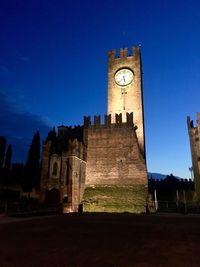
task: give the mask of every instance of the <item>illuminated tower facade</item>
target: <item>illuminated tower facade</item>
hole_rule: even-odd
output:
[[[142,71],[140,50],[138,47],[132,48],[132,54],[128,56],[128,48],[120,49],[120,56],[118,57],[116,56],[116,52],[115,50],[108,52],[108,109],[107,113],[111,115],[111,119],[112,123],[115,123],[115,114],[122,114],[122,122],[126,122],[126,113],[133,113],[133,123],[137,126],[136,133],[138,139],[138,143],[141,151],[145,157],[145,147],[144,124],[143,106],[142,77]]]

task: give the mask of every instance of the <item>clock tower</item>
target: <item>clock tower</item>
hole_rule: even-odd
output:
[[[148,184],[145,156],[144,127],[143,112],[142,89],[141,65],[140,52],[139,48],[132,48],[132,55],[128,56],[128,49],[120,49],[120,57],[116,57],[116,52],[112,51],[108,53],[108,106],[107,115],[102,118],[98,115],[91,119],[90,115],[84,118],[84,143],[87,148],[87,158],[85,182],[85,188],[83,200],[83,205],[84,211],[119,212],[137,212],[135,213],[145,212],[147,202]]]
[[[111,115],[111,119],[112,123],[115,123],[115,114],[122,114],[122,122],[126,122],[126,114],[133,112],[133,124],[137,127],[136,134],[138,139],[138,143],[141,151],[145,158],[144,124],[143,111],[143,103],[142,80],[142,72],[140,50],[137,46],[132,49],[132,54],[128,56],[128,48],[120,49],[120,56],[118,57],[116,56],[116,52],[115,50],[108,52],[108,109],[107,113]]]

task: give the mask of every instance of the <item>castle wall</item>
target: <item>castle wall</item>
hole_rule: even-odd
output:
[[[116,124],[111,123],[111,116],[105,116],[104,124],[100,124],[100,116],[95,116],[94,122],[93,126],[90,122],[90,118],[85,119],[84,137],[87,148],[86,187],[83,199],[84,199],[84,206],[86,211],[126,212],[145,212],[147,193],[147,186],[148,182],[147,177],[147,173],[145,161],[139,147],[132,116],[134,114],[127,114],[127,118],[126,123],[122,122],[122,114],[116,115]]]
[[[200,112],[198,112],[197,115],[197,123],[196,128],[194,125],[192,119],[191,121],[189,115],[187,118],[188,130],[190,141],[190,145],[192,162],[194,178],[195,190],[195,199],[199,201],[200,199]]]
[[[86,181],[86,185],[122,185],[143,184],[147,184],[147,180],[146,167],[144,159],[142,154],[139,149],[138,142],[133,123],[129,124],[120,122],[116,124],[104,125],[91,125],[85,129],[85,136],[87,136],[87,158]]]

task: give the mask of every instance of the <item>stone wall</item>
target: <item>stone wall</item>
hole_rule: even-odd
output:
[[[195,200],[196,200],[200,201],[200,112],[198,112],[197,115],[197,124],[195,127],[192,119],[191,121],[189,116],[188,115],[187,120],[188,130],[190,141],[190,145],[192,162],[194,179],[195,189]]]
[[[147,177],[145,161],[139,147],[135,129],[133,124],[123,123],[117,122],[119,123],[107,125],[91,125],[84,130],[87,148],[87,158],[86,181],[86,185],[124,185],[143,184],[147,184]]]
[[[89,117],[85,122],[84,137],[87,148],[86,185],[83,201],[84,199],[84,210],[89,211],[93,210],[94,211],[120,212],[124,211],[135,212],[143,212],[146,206],[147,190],[147,173],[145,161],[142,153],[139,147],[134,125],[131,119],[132,114],[127,114],[127,121],[122,123],[122,117],[120,115],[116,115],[116,124],[109,123],[109,116],[105,117],[104,125],[100,123],[100,118],[95,117],[94,124],[91,123]],[[134,205],[139,207],[134,209]]]

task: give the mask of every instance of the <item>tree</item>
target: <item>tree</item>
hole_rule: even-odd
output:
[[[34,134],[31,145],[29,151],[25,167],[25,172],[26,174],[22,182],[22,187],[25,193],[26,192],[31,192],[33,187],[39,187],[40,183],[40,136],[39,132],[38,132]]]
[[[10,143],[9,146],[8,146],[5,158],[5,162],[4,166],[5,170],[10,170],[11,166],[12,151],[12,147]]]
[[[6,138],[4,136],[0,136],[0,171],[3,167],[5,155],[6,143]]]
[[[57,152],[57,135],[55,129],[55,127],[53,127],[53,129],[51,131],[50,130],[46,139],[46,142],[51,141],[51,144],[50,151],[52,154]]]
[[[9,143],[9,145],[6,152],[4,165],[3,176],[5,185],[7,185],[11,183],[12,183],[11,174],[11,165],[12,151],[12,147]]]
[[[12,165],[12,169],[11,174],[12,172],[12,178],[13,184],[19,185],[23,185],[22,184],[25,178],[25,165],[22,163],[15,163],[13,164]]]

